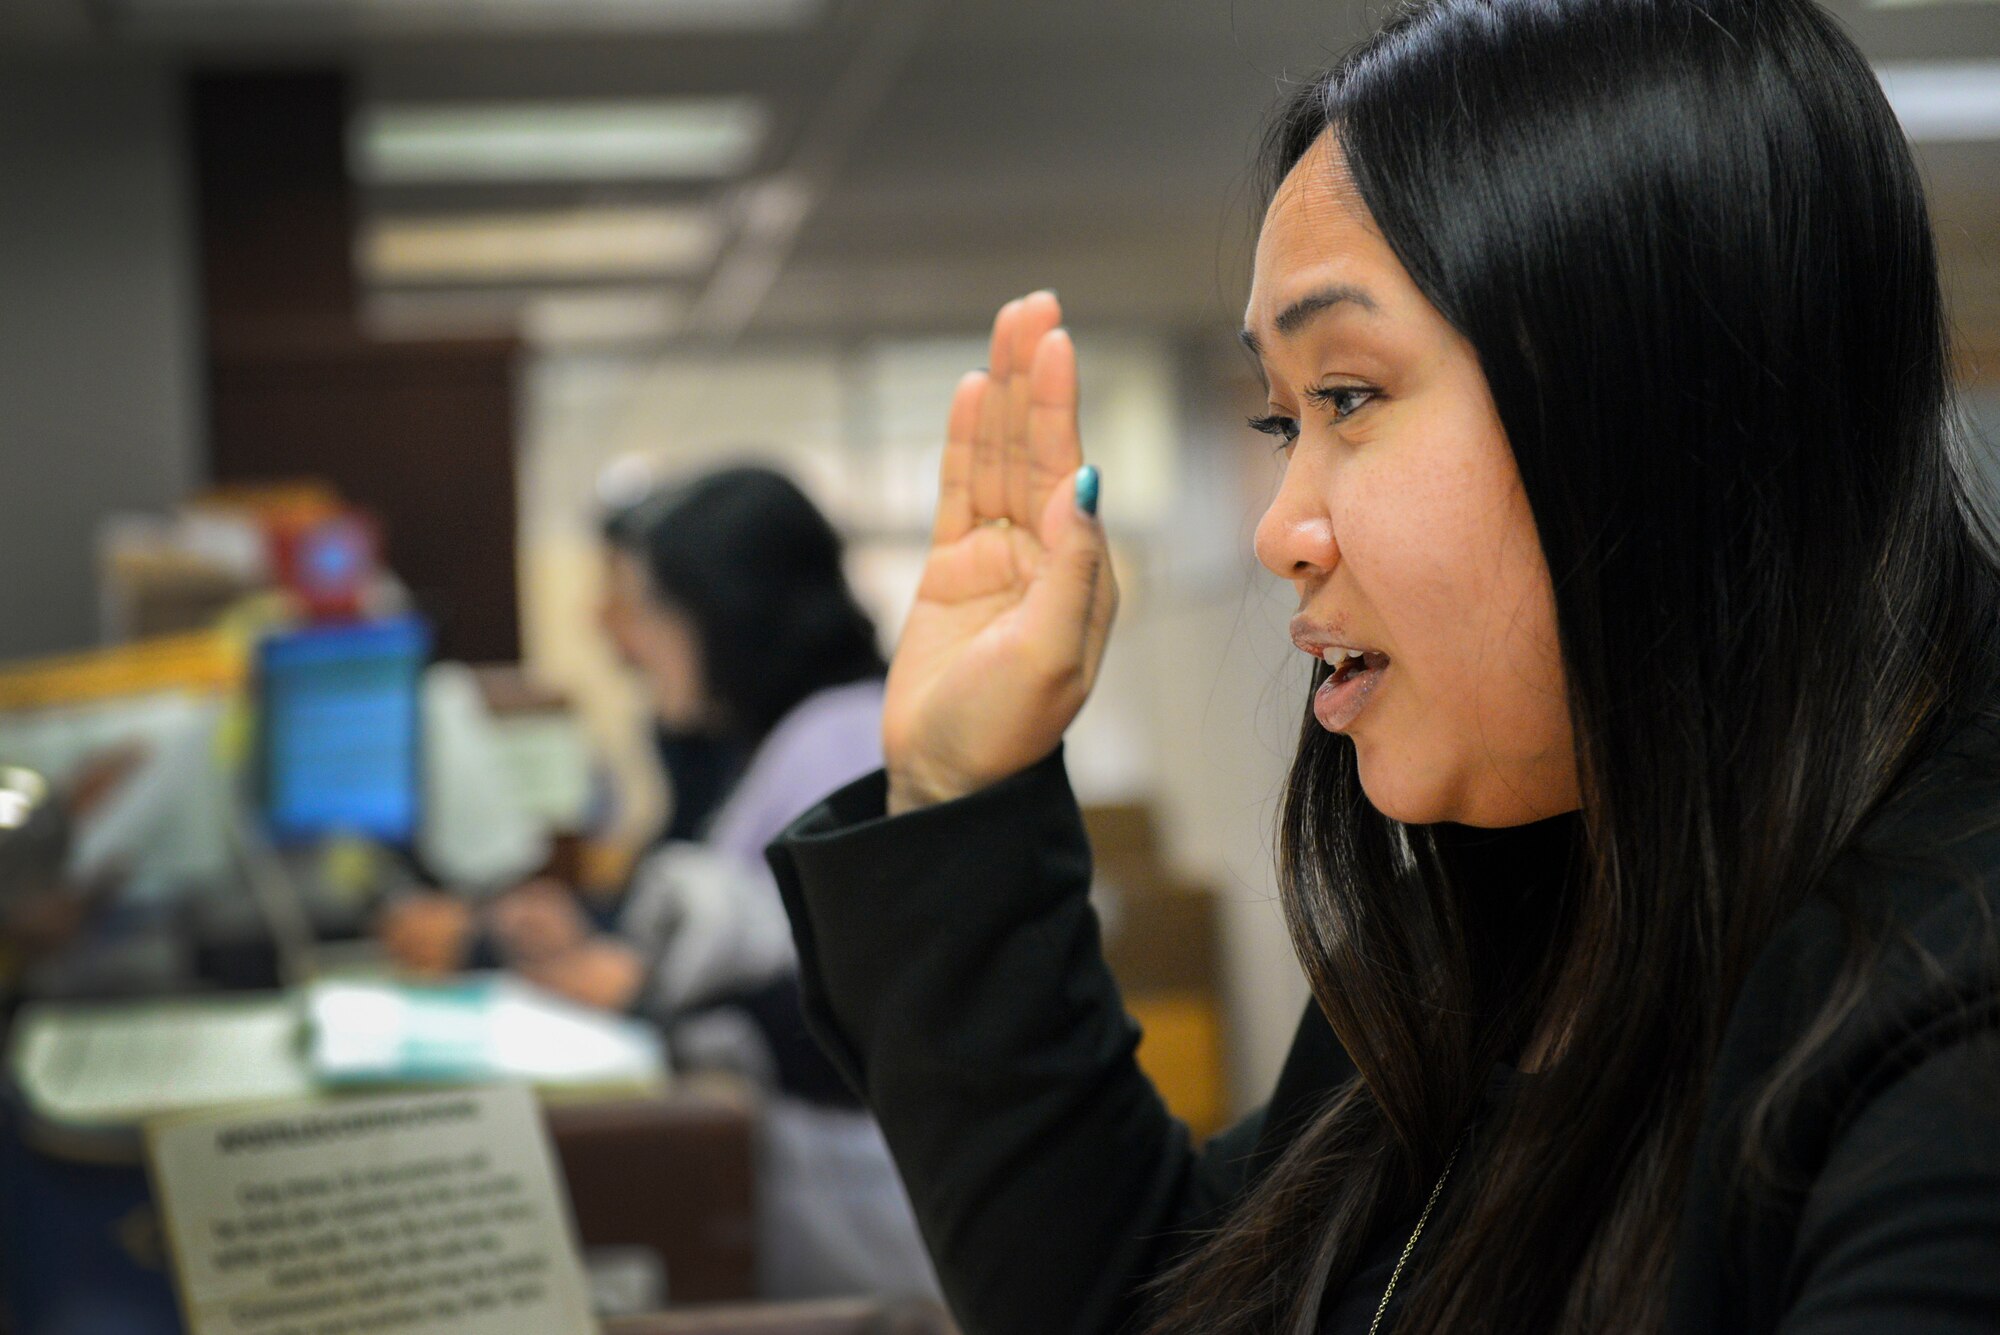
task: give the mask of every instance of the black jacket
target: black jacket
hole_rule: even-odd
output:
[[[1141,1302],[1136,1290],[1222,1214],[1353,1069],[1317,1010],[1309,1007],[1267,1107],[1197,1151],[1132,1060],[1137,1038],[1102,960],[1088,892],[1089,847],[1057,753],[1027,772],[959,801],[887,819],[882,774],[859,780],[804,816],[770,851],[801,949],[807,1018],[836,1065],[878,1115],[908,1186],[948,1297],[968,1335],[1106,1335],[1127,1328]],[[2000,981],[1992,971],[2000,865],[2000,742],[1980,727],[1965,732],[1906,787],[1841,870],[1867,912],[1887,918],[1945,966],[1938,973],[1904,946],[1893,947],[1873,989],[1811,1069],[1805,1115],[1789,1125],[1782,1149],[1803,1190],[1724,1236],[1738,1117],[1836,985],[1848,932],[1840,915],[1817,901],[1786,923],[1759,960],[1730,1015],[1685,1201],[1670,1301],[1673,1332],[1783,1332],[1787,1335],[1944,1335],[2000,1331]],[[1323,1314],[1328,1332],[1364,1331],[1405,1231],[1375,1241],[1375,1255]]]

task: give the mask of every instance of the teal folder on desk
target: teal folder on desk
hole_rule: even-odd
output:
[[[665,1078],[666,1062],[658,1032],[644,1023],[565,1001],[502,974],[476,976],[451,984],[423,987],[377,982],[324,982],[306,990],[311,1039],[309,1059],[314,1078],[326,1086],[515,1080],[547,1088],[657,1085]]]

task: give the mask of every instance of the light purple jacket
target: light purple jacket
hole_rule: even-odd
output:
[[[782,719],[761,744],[699,843],[675,842],[659,846],[637,867],[618,931],[649,960],[648,1010],[665,1023],[677,1012],[720,994],[758,985],[797,966],[790,926],[762,851],[768,843],[826,795],[880,766],[883,683],[871,680],[823,690],[807,698]]]
[[[737,855],[763,869],[765,846],[801,815],[831,793],[882,765],[882,712],[885,688],[881,680],[867,680],[822,690],[807,698],[781,719],[754,754],[738,784],[715,815],[705,842],[711,849]]]

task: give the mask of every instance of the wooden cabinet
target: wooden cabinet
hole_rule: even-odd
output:
[[[516,465],[516,344],[511,340],[379,342],[362,331],[353,256],[357,208],[344,157],[349,95],[344,77],[318,71],[196,75],[189,87],[209,397],[208,480],[220,484],[321,479],[383,522],[389,563],[437,626],[440,656],[473,662],[516,661],[519,656]]]

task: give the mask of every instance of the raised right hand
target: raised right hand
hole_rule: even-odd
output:
[[[883,732],[891,814],[962,796],[1019,772],[1052,751],[1093,687],[1115,612],[1117,593],[1102,525],[1079,507],[1076,357],[1053,293],[1040,292],[1007,304],[994,321],[989,371],[971,373],[961,381],[952,404],[930,555],[888,676]]]

